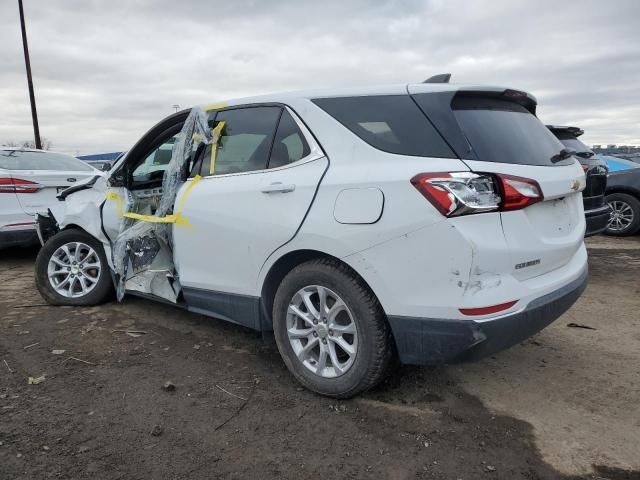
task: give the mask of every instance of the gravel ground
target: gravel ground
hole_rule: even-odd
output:
[[[508,351],[474,364],[434,368],[403,367],[376,390],[346,402],[322,398],[300,388],[284,368],[275,347],[248,330],[136,297],[94,308],[51,307],[44,305],[33,284],[34,250],[4,250],[0,256],[0,479],[89,478],[93,479],[318,478],[464,479],[640,479],[640,283],[640,238],[618,239],[599,237],[590,241],[590,284],[585,294],[569,312],[540,334]],[[570,322],[592,328],[568,328]]]

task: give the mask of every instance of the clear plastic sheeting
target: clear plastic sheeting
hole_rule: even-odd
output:
[[[173,260],[172,224],[176,224],[178,228],[188,228],[189,224],[175,209],[177,192],[187,176],[192,153],[199,145],[212,143],[212,132],[208,124],[207,114],[200,107],[193,107],[173,145],[171,159],[164,174],[160,199],[155,213],[140,211],[134,196],[128,190],[125,201],[125,211],[134,213],[129,217],[125,214],[121,220],[119,233],[112,245],[112,257],[117,283],[117,297],[120,301],[127,290],[155,295],[175,303],[181,290],[175,271]],[[181,202],[185,201],[184,194]]]

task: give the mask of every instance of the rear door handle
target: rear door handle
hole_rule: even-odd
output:
[[[262,193],[287,193],[295,191],[295,184],[284,184],[281,182],[276,182],[266,186],[261,189]]]

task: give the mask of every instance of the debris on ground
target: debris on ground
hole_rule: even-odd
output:
[[[175,391],[176,387],[171,381],[166,381],[163,386],[163,389],[166,391]]]
[[[35,346],[39,345],[39,342],[38,342],[31,344],[23,347],[23,350],[26,350]]]
[[[163,428],[159,425],[155,425],[151,431],[152,432],[150,432],[152,436],[157,436],[155,437],[162,435],[163,431]]]
[[[215,385],[218,389],[231,396],[242,400],[247,402],[247,398],[237,395],[231,392],[230,392],[219,385]]]
[[[10,373],[14,373],[14,370],[11,369],[9,365],[5,359],[3,359],[3,361],[6,367],[9,372]]]
[[[28,377],[28,384],[31,385],[36,385],[42,383],[46,380],[46,376],[44,374],[38,377]]]
[[[572,322],[567,324],[567,327],[574,328],[578,328],[592,330],[597,330],[596,328],[586,325],[585,325]]]
[[[96,365],[95,363],[81,359],[76,357],[70,356],[62,362],[64,364],[69,361],[71,360],[83,363],[90,365]]]
[[[65,353],[66,351],[67,350],[59,349],[55,349],[50,352],[54,355],[61,355]]]
[[[111,331],[113,332],[111,333],[123,333],[131,337],[136,338],[137,338],[148,333],[147,332],[142,330],[130,329],[116,329]]]

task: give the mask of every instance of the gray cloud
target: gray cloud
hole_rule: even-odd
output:
[[[155,122],[172,112],[171,104],[187,106],[246,95],[329,86],[418,82],[434,73],[449,71],[457,82],[508,85],[534,93],[540,102],[539,115],[547,123],[582,125],[587,143],[617,143],[640,144],[640,51],[640,2],[635,0],[603,1],[473,1],[451,0],[411,1],[336,1],[314,2],[287,0],[269,2],[244,0],[230,2],[151,0],[137,1],[25,0],[34,77],[42,134],[53,140],[55,149],[81,153],[126,149]],[[4,1],[0,7],[0,141],[31,138],[31,125],[16,2]]]

